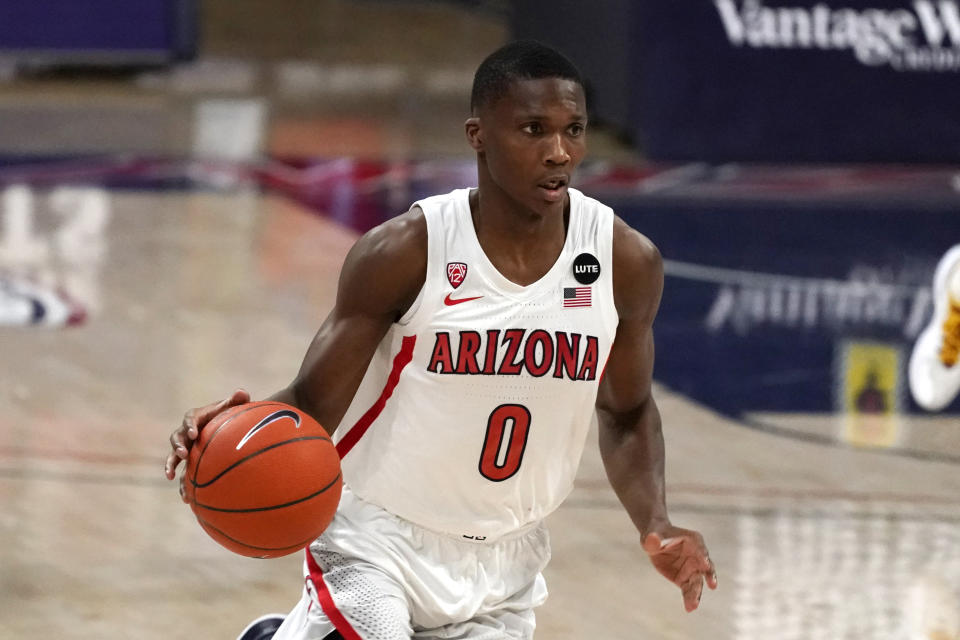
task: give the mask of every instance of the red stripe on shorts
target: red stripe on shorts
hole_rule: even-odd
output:
[[[324,613],[345,640],[363,640],[337,607],[324,580],[322,571],[308,548],[306,554],[307,565],[317,598]]]
[[[383,410],[387,401],[391,396],[398,382],[403,369],[411,361],[416,340],[416,335],[403,337],[401,348],[393,360],[393,367],[379,398],[347,432],[335,447],[341,458],[345,457]]]

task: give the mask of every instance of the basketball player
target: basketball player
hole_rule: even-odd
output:
[[[935,271],[932,290],[934,302],[934,312],[929,324],[921,333],[914,347],[909,361],[908,376],[911,393],[918,405],[929,411],[938,411],[950,404],[960,391],[960,304],[960,244],[950,249],[940,260]]]
[[[275,640],[339,638],[355,640],[532,638],[535,625],[534,610],[547,596],[541,573],[551,555],[543,520],[570,492],[592,417],[598,416],[602,457],[612,485],[629,514],[655,567],[679,588],[687,611],[697,609],[704,582],[716,589],[717,577],[700,533],[671,525],[664,499],[664,452],[660,418],[651,390],[654,349],[652,327],[664,282],[661,259],[653,243],[618,219],[609,208],[568,186],[585,153],[587,116],[582,82],[576,68],[559,53],[535,42],[514,42],[489,55],[476,72],[465,136],[477,155],[479,187],[428,198],[364,235],[349,252],[342,269],[335,306],[315,336],[293,384],[271,397],[306,411],[324,425],[334,426],[346,486],[333,524],[308,548],[302,599],[275,633]],[[190,411],[173,435],[165,473],[170,479],[204,424],[222,410],[250,399],[239,390],[222,402]],[[264,637],[273,630],[262,621],[250,628],[247,638]]]

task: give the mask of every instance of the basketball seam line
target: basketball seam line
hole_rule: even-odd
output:
[[[204,526],[208,527],[229,540],[245,547],[252,549],[267,551],[280,551],[289,549],[296,550],[305,547],[317,537],[313,536],[302,542],[291,545],[279,547],[263,547],[249,544],[234,538],[224,532],[206,520],[199,518],[198,519]]]
[[[257,456],[265,452],[284,445],[300,441],[311,440],[318,440],[330,442],[329,437],[323,436],[302,436],[270,445],[254,452],[236,461],[224,469],[210,480],[201,484],[197,482],[195,477],[190,480],[194,488],[205,488],[212,484],[231,470],[244,462]],[[197,465],[199,468],[199,459]]]
[[[268,511],[288,507],[311,499],[327,491],[341,479],[341,475],[339,472],[336,477],[327,485],[314,493],[290,502],[266,507],[256,507],[240,509],[235,509],[221,508],[205,505],[195,501],[193,503],[195,507],[217,512],[232,513],[246,513]]]

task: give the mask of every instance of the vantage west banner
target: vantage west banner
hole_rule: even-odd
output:
[[[637,4],[638,46],[635,91],[641,141],[652,158],[670,160],[960,162],[960,0],[849,0],[845,1],[703,0],[680,3],[669,0],[650,0]]]

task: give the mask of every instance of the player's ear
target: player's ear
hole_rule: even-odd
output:
[[[480,121],[479,116],[472,116],[465,121],[465,132],[468,142],[473,149],[478,152],[483,152],[483,145]]]

